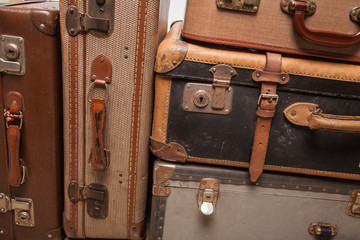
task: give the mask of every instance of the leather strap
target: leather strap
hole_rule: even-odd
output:
[[[276,94],[277,84],[286,84],[289,80],[289,76],[286,74],[280,74],[281,70],[281,64],[282,58],[280,54],[271,53],[267,53],[267,64],[264,72],[260,71],[254,72],[253,77],[254,81],[262,81],[261,92],[258,103],[259,105],[256,114],[258,115],[256,125],[249,170],[251,182],[256,182],[260,175],[262,174],[265,161],[271,125],[272,119],[275,113],[275,108],[279,97]]]
[[[12,91],[7,94],[7,107],[9,110],[4,110],[4,115],[6,119],[7,131],[7,146],[8,150],[9,172],[8,178],[10,186],[18,187],[25,182],[27,173],[26,167],[24,166],[23,162],[20,158],[20,130],[22,126],[22,117],[22,98],[21,94],[17,92]]]
[[[103,131],[104,133],[105,110],[105,100],[101,98],[94,98],[91,102],[91,115],[92,123],[93,141],[90,159],[91,163],[92,169],[96,171],[103,171],[107,168],[108,164],[107,158],[108,152],[104,147],[104,136]]]
[[[321,232],[319,240],[330,240],[332,236],[332,231],[330,227],[325,227],[321,226]]]

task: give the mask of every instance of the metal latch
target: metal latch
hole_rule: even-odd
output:
[[[1,213],[5,213],[8,211],[14,211],[14,216],[15,224],[19,226],[30,227],[35,227],[35,223],[34,208],[33,200],[28,198],[17,198],[11,199],[6,195],[2,193],[0,193],[0,211]]]
[[[288,5],[288,12],[293,14],[295,13],[296,3],[297,2],[306,2],[308,4],[307,8],[305,12],[305,15],[313,15],[316,11],[317,6],[316,3],[310,0],[291,0]]]
[[[351,20],[357,23],[359,23],[360,21],[360,7],[355,7],[351,10],[350,15]]]
[[[200,183],[200,185],[197,197],[198,199],[198,205],[201,212],[205,215],[210,215],[214,212],[218,197],[219,191],[219,182],[217,179],[207,178],[203,178]]]
[[[235,70],[229,65],[224,64],[220,64],[211,68],[210,71],[213,75],[213,85],[205,84],[189,83],[185,86],[183,98],[183,108],[185,111],[206,113],[226,115],[230,113],[232,107],[233,91],[230,85],[231,78],[237,74]]]
[[[19,75],[25,75],[25,47],[24,40],[22,37],[6,35],[0,35],[0,71],[8,74]]]
[[[248,12],[255,13],[258,11],[260,3],[260,0],[216,0],[217,7],[222,9],[226,9],[238,11]]]
[[[66,16],[66,28],[70,36],[75,36],[80,33],[87,32],[91,30],[102,33],[105,35],[109,35],[112,31],[114,27],[114,18],[115,4],[115,0],[88,0],[88,10],[85,14],[80,13],[76,6],[70,6],[67,11]]]
[[[79,201],[86,200],[87,206],[87,212],[91,217],[101,219],[106,218],[108,214],[108,207],[109,201],[108,192],[107,188],[103,185],[98,183],[92,183],[86,186],[79,186],[77,182],[73,181],[68,185],[68,196],[71,202],[75,204]]]
[[[309,233],[313,235],[320,236],[320,239],[325,240],[330,240],[332,236],[333,237],[336,236],[338,231],[338,227],[335,225],[324,223],[311,223],[308,229]]]
[[[347,207],[346,214],[347,214],[354,217],[360,218],[360,190],[354,190],[351,194],[349,201],[349,203]]]

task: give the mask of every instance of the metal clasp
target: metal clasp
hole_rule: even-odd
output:
[[[6,195],[4,193],[0,193],[0,212],[3,213],[14,210],[14,214],[15,224],[19,226],[30,227],[35,227],[35,223],[34,208],[33,200],[28,198],[17,198],[11,199]]]
[[[350,15],[351,20],[357,23],[359,23],[360,21],[360,7],[355,7],[351,10]]]
[[[335,225],[324,223],[318,222],[320,223],[311,223],[308,229],[309,233],[313,235],[328,237],[328,238],[325,239],[330,239],[330,237],[336,236],[338,232],[338,227]]]
[[[275,105],[277,105],[279,97],[277,94],[260,94],[258,100],[258,105],[259,105],[261,100],[264,99],[269,99],[270,104],[271,102],[274,101],[275,101]]]
[[[98,32],[108,35],[112,32],[114,25],[115,0],[108,0],[104,1],[96,0],[88,0],[88,13],[80,14],[76,6],[70,6],[66,14],[66,28],[70,36],[75,36],[81,33],[87,32],[91,30]]]
[[[108,214],[108,209],[109,201],[108,192],[107,188],[103,185],[98,183],[92,183],[86,186],[79,186],[78,182],[73,181],[68,185],[68,196],[70,201],[75,204],[79,201],[86,200],[87,206],[87,212],[90,216],[94,218],[101,219],[106,218]]]
[[[26,70],[25,61],[25,46],[23,37],[4,35],[0,35],[0,71],[8,74],[17,75],[24,75]]]
[[[360,190],[354,190],[351,194],[349,201],[349,203],[347,207],[346,214],[351,215],[349,216],[360,218]]]
[[[210,215],[214,212],[218,197],[219,191],[219,180],[210,178],[203,178],[200,183],[200,185],[198,193],[198,205],[201,212],[205,215]]]
[[[255,13],[258,11],[260,3],[260,0],[216,0],[216,3],[217,7],[221,9],[225,9],[239,11],[254,13]]]
[[[313,15],[316,11],[316,9],[317,7],[315,2],[308,0],[291,0],[288,5],[288,12],[294,14],[296,9],[296,2],[306,2],[308,4],[307,7],[306,12],[305,10],[305,15],[309,15],[307,16]]]

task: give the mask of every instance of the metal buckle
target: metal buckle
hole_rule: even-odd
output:
[[[17,118],[20,119],[19,128],[20,131],[22,128],[23,122],[23,118]],[[5,121],[6,127],[7,129],[9,127],[8,120]],[[20,112],[19,110],[19,115],[23,115],[21,110]]]
[[[99,85],[94,82],[93,82],[89,90],[88,95],[88,102],[90,102],[91,103],[93,98],[91,93],[92,91],[95,87],[96,86],[101,86]],[[105,86],[105,103],[107,103],[109,98],[108,89],[107,83],[106,83],[102,86]]]
[[[277,105],[279,97],[277,94],[260,94],[258,100],[258,105],[259,105],[261,100],[264,99],[269,99],[269,103],[270,102],[274,100],[275,100],[275,105]]]

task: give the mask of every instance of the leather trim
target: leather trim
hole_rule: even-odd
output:
[[[292,123],[296,125],[308,127],[311,129],[319,129],[333,131],[338,131],[352,133],[360,133],[360,116],[344,116],[327,114],[323,114],[320,109],[318,104],[310,103],[303,103],[299,102],[291,105],[284,110],[284,114],[287,119]]]
[[[30,12],[30,17],[32,22],[37,29],[41,32],[47,35],[53,36],[58,35],[60,31],[59,24],[59,14],[57,10],[56,11],[48,10],[31,9]]]
[[[185,148],[181,145],[177,143],[173,142],[166,144],[156,140],[155,139],[151,137],[150,139],[151,145],[150,149],[153,154],[161,159],[174,162],[179,162],[184,163],[186,162],[187,154]]]
[[[148,0],[138,0],[138,16],[137,27],[136,50],[135,58],[134,75],[134,81],[135,81],[133,97],[132,102],[132,113],[130,143],[129,169],[128,192],[128,218],[127,225],[129,233],[129,237],[133,235],[132,228],[135,222],[135,202],[136,196],[137,174],[138,153],[139,143],[139,132],[141,105],[142,89],[144,62],[145,51],[146,33],[147,20]]]
[[[253,48],[261,50],[270,51],[280,52],[284,53],[301,55],[318,57],[331,59],[347,61],[352,62],[360,62],[360,57],[352,56],[341,54],[331,53],[319,51],[299,49],[295,49],[268,45],[264,44],[260,44],[249,42],[232,39],[210,38],[189,33],[182,31],[181,35],[186,38],[198,41],[205,42],[222,45],[228,45],[240,47]]]
[[[101,80],[105,80],[105,78],[109,78],[109,80],[106,80],[106,83],[111,83],[112,79],[112,64],[110,59],[104,54],[100,54],[96,56],[92,62],[91,67],[91,79],[94,75],[95,77],[96,78],[91,80],[97,80],[97,79]]]
[[[49,231],[44,235],[43,240],[50,240],[48,239],[55,240],[63,240],[65,236],[64,234],[63,227],[60,227]]]
[[[291,173],[311,175],[317,176],[328,177],[343,179],[356,180],[360,180],[360,174],[353,174],[337,172],[322,171],[310,169],[299,168],[295,168],[279,166],[268,165],[264,164],[264,170],[283,172],[287,173]],[[249,163],[243,162],[238,162],[226,160],[201,158],[193,157],[190,156],[187,158],[187,162],[199,163],[211,165],[228,166],[232,167],[236,167],[249,168]]]
[[[157,161],[154,163],[153,172],[153,184],[156,185],[165,185],[165,182],[170,179],[173,175],[176,169],[176,165],[175,164],[162,162]]]
[[[131,226],[130,235],[130,239],[143,239],[145,235],[145,219],[144,219],[139,222]]]
[[[74,227],[70,220],[69,221],[63,213],[63,227],[67,237],[72,238],[77,238],[77,235]]]
[[[187,46],[188,46],[186,42],[179,40],[182,26],[182,22],[175,22],[174,25],[159,46],[157,52],[155,66],[154,68],[156,73],[165,73],[170,71],[179,66],[184,59],[188,50]]]

